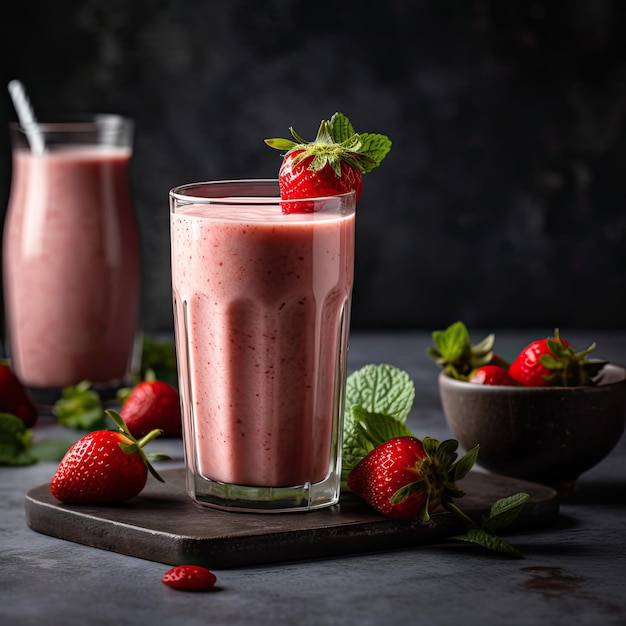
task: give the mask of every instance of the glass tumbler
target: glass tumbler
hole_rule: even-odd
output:
[[[104,393],[126,383],[135,344],[140,296],[140,248],[129,182],[129,169],[133,140],[133,121],[116,115],[98,115],[88,118],[49,123],[37,123],[24,128],[17,124],[10,125],[13,166],[9,202],[3,236],[3,280],[8,351],[14,371],[40,404],[50,404],[57,399],[63,387],[87,380]],[[31,141],[35,134],[44,150],[33,150]]]
[[[289,201],[290,213],[283,213],[276,180],[237,180],[196,183],[173,188],[170,193],[172,283],[188,494],[200,504],[233,511],[279,512],[315,509],[335,504],[339,498],[344,398],[351,299],[354,271],[355,192],[338,196]]]

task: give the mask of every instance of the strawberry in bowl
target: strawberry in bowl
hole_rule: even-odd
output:
[[[446,423],[465,449],[480,445],[481,454],[477,463],[489,471],[550,485],[564,495],[572,491],[578,478],[608,455],[623,435],[626,416],[626,369],[590,356],[595,344],[579,352],[557,330],[549,337],[539,337],[520,349],[509,364],[494,354],[495,337],[491,337],[486,350],[477,349],[483,342],[473,345],[463,324],[459,322],[433,334],[434,347],[429,348],[429,354],[442,369],[437,380]]]

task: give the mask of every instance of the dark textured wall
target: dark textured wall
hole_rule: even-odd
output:
[[[307,137],[313,137],[320,121],[339,109],[350,117],[357,131],[384,132],[395,142],[384,164],[366,177],[358,214],[357,272],[353,317],[354,328],[410,327],[436,329],[460,318],[471,326],[624,327],[624,314],[618,303],[626,282],[626,46],[624,42],[626,2],[603,0],[538,1],[412,0],[306,2],[281,0],[60,0],[56,2],[15,2],[0,23],[3,84],[16,77],[24,82],[41,119],[62,112],[108,111],[129,114],[137,121],[133,182],[144,255],[143,325],[150,330],[171,329],[167,191],[176,184],[205,179],[276,176],[280,155],[263,144],[263,138],[287,135],[290,124]],[[0,206],[4,209],[9,188],[10,158],[7,137],[0,133]],[[8,94],[0,99],[0,125],[15,118]]]

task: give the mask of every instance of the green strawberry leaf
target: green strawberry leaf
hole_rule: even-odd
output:
[[[361,146],[357,152],[359,153],[359,161],[361,165],[361,170],[363,174],[368,173],[380,165],[381,162],[391,149],[392,143],[388,137],[384,135],[373,133],[364,133],[359,136]]]
[[[498,536],[482,528],[471,527],[467,529],[465,533],[451,537],[453,539],[468,542],[479,545],[487,549],[508,555],[517,558],[523,558],[521,552],[516,548],[508,543]]]
[[[341,143],[354,137],[356,133],[348,118],[342,113],[336,112],[327,123],[329,133],[332,139],[336,143]]]
[[[459,321],[442,330],[434,331],[432,335],[434,346],[427,349],[428,354],[444,371],[450,377],[462,380],[467,380],[472,371],[476,368],[489,363],[495,357],[492,349],[495,342],[495,334],[490,334],[476,345],[472,345],[467,326]]]
[[[31,453],[33,443],[31,430],[27,429],[23,421],[15,415],[7,413],[0,413],[0,464],[5,465],[22,466],[31,465],[37,462],[36,457]]]
[[[511,524],[519,515],[530,498],[529,494],[521,492],[511,496],[497,500],[491,507],[489,515],[482,525],[488,531],[494,532],[503,528]]]
[[[475,464],[478,456],[479,446],[477,445],[456,461],[452,466],[450,473],[450,479],[455,482],[460,480],[466,476]]]

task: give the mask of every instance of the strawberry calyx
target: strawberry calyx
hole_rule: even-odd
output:
[[[390,499],[390,504],[400,504],[412,496],[418,494],[423,494],[425,498],[424,502],[418,513],[418,519],[424,523],[430,520],[430,512],[436,505],[440,504],[445,508],[452,503],[453,499],[462,497],[465,493],[457,486],[456,482],[464,478],[476,462],[479,447],[475,447],[459,458],[456,451],[458,447],[458,441],[451,439],[441,442],[432,437],[425,437],[422,442],[424,447],[425,456],[410,469],[415,473],[418,480],[408,483],[394,493]]]
[[[586,358],[596,347],[595,341],[585,350],[578,352],[567,342],[560,337],[559,329],[555,328],[554,338],[547,338],[546,343],[550,353],[542,354],[539,359],[540,363],[550,372],[543,376],[545,380],[551,384],[559,386],[583,386],[592,384],[592,380],[606,364],[606,361],[596,360],[592,361]]]
[[[120,448],[127,454],[138,454],[154,478],[161,482],[165,482],[150,462],[144,450],[144,446],[157,437],[161,435],[163,431],[159,429],[154,429],[138,440],[131,434],[125,422],[119,413],[111,409],[104,411],[117,427],[119,432],[129,441],[119,443]]]
[[[434,347],[429,347],[427,353],[444,371],[448,376],[460,380],[468,380],[472,373],[479,367],[492,364],[506,369],[509,364],[493,352],[493,348],[495,341],[495,336],[493,332],[476,344],[472,344],[467,327],[463,322],[457,321],[445,329],[432,332]]]
[[[344,114],[337,112],[330,119],[321,121],[315,140],[311,142],[303,138],[291,126],[289,129],[293,139],[275,138],[264,140],[267,145],[278,150],[285,152],[285,156],[289,154],[297,153],[293,159],[294,166],[308,160],[307,168],[312,171],[320,171],[329,165],[338,177],[342,176],[341,162],[345,163],[362,174],[368,173],[379,165],[391,148],[391,141],[385,135],[374,133],[356,133],[351,123]]]

